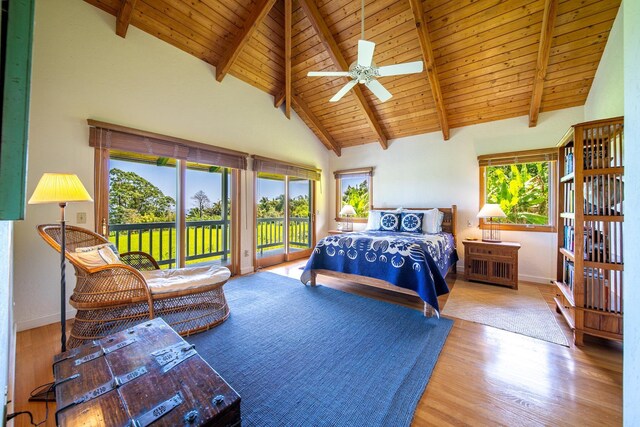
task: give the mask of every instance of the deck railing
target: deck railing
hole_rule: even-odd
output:
[[[262,254],[266,250],[273,250],[284,246],[284,218],[258,218],[257,221],[256,239],[258,252]],[[299,248],[307,248],[311,247],[312,241],[312,237],[309,231],[310,221],[309,217],[291,217],[289,221],[289,243],[290,247]]]
[[[155,222],[153,223],[125,224],[110,224],[109,229],[109,240],[116,244],[119,252],[141,251],[151,254],[162,268],[172,268],[176,266],[175,252],[176,244],[176,225],[172,222]],[[225,220],[186,221],[186,260],[188,264],[218,259],[225,263],[230,257],[230,220]],[[284,225],[284,218],[257,218],[257,249],[261,254],[265,250],[270,250],[284,247],[283,231]],[[310,230],[310,219],[306,217],[291,217],[289,223],[289,243],[291,247],[301,249],[311,247],[312,241]]]
[[[171,268],[176,265],[175,253],[176,243],[176,225],[172,222],[156,222],[154,223],[126,224],[110,224],[109,229],[109,240],[116,244],[119,252],[142,251],[151,254],[158,262],[159,266]],[[186,221],[186,260],[188,264],[210,260],[219,259],[224,263],[230,256],[230,222],[225,220]]]

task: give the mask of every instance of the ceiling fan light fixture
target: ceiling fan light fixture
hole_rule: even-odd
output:
[[[392,94],[387,91],[380,82],[377,81],[377,77],[391,76],[418,73],[423,71],[423,62],[421,61],[378,67],[373,63],[373,56],[375,47],[375,43],[364,39],[364,24],[365,20],[364,5],[364,0],[362,0],[361,27],[361,38],[358,42],[358,48],[356,61],[351,64],[348,72],[341,72],[334,72],[330,74],[325,72],[309,72],[307,76],[341,76],[350,77],[351,81],[341,88],[330,100],[330,102],[337,102],[354,86],[359,83],[366,85],[382,103],[391,98]]]

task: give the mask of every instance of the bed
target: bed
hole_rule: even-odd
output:
[[[456,250],[456,205],[446,208],[437,208],[442,214],[441,232],[430,234],[382,231],[360,231],[329,236],[318,242],[302,273],[300,281],[316,286],[316,276],[319,274],[352,281],[360,284],[376,286],[402,293],[417,296],[424,302],[424,316],[439,315],[438,296],[448,293],[449,289],[445,279],[448,273],[454,275],[458,258]],[[411,208],[402,211],[426,211],[433,208]]]

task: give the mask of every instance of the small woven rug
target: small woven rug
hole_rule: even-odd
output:
[[[569,347],[567,339],[559,325],[554,314],[540,292],[536,285],[520,284],[518,290],[486,284],[457,281],[446,302],[442,314],[486,325]]]
[[[186,338],[202,357],[241,395],[242,426],[409,426],[453,323],[450,319],[425,318],[421,311],[358,296],[322,286],[306,286],[296,280],[266,272],[230,280],[224,287],[231,312],[229,319],[214,329]]]

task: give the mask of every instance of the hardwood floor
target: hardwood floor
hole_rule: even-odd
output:
[[[467,321],[454,319],[454,324],[428,385],[417,407],[413,426],[471,425],[475,426],[516,425],[535,426],[540,425],[613,426],[622,424],[622,345],[601,340],[589,340],[586,346],[569,348]],[[59,326],[54,324],[18,333],[17,340],[15,410],[31,410],[37,422],[44,418],[45,403],[28,403],[29,391],[38,385],[51,380],[51,360],[59,345]],[[384,300],[422,310],[422,302],[417,298],[319,276],[318,282],[324,285],[369,297]],[[274,273],[299,279],[305,260],[300,260],[265,269]],[[540,285],[541,292],[555,314],[553,302],[554,291],[551,285]],[[28,426],[28,416],[16,417],[16,426]],[[54,426],[54,405],[50,405],[48,426]],[[559,316],[557,321],[570,339],[570,331]],[[446,304],[447,295],[440,298],[440,306]],[[450,286],[455,286],[455,281],[450,281]]]

